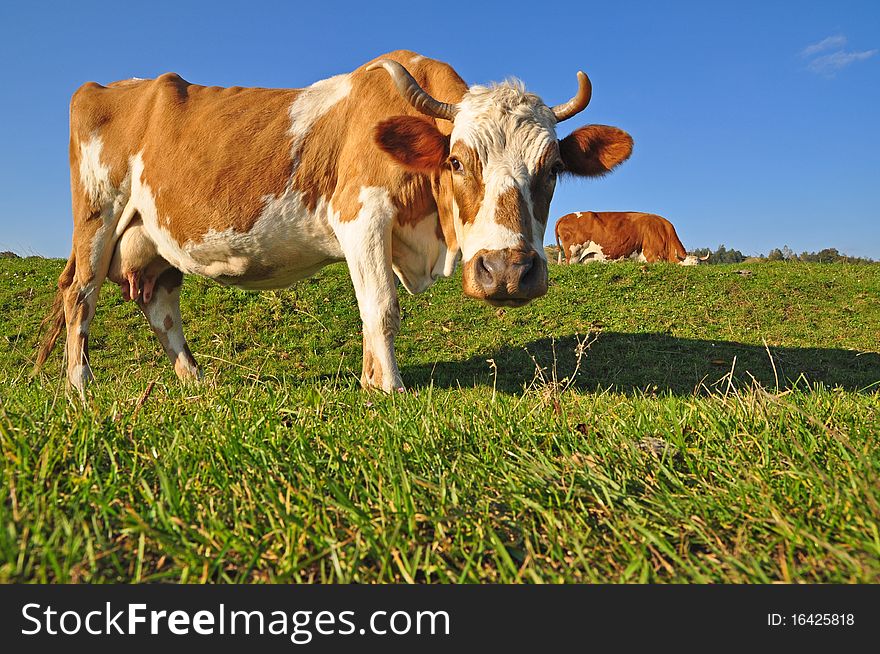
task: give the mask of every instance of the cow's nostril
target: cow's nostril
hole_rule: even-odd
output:
[[[535,280],[537,269],[535,265],[538,256],[533,252],[522,258],[522,260],[514,264],[518,270],[518,284],[521,286],[527,286]]]
[[[491,262],[483,255],[478,255],[475,268],[477,281],[484,286],[490,286],[494,284],[494,275]]]
[[[491,254],[487,255],[481,256],[478,264],[491,280],[497,280],[503,276],[507,268],[507,264],[503,257],[496,255]]]

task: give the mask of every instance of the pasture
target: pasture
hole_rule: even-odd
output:
[[[62,379],[60,345],[39,377],[29,379],[38,323],[49,307],[62,260],[0,259],[0,582],[179,582],[880,582],[880,265],[769,263],[696,267],[628,263],[551,268],[549,294],[524,308],[498,310],[461,296],[460,274],[415,297],[401,293],[403,320],[396,350],[408,393],[387,395],[360,391],[361,327],[346,267],[336,264],[284,292],[248,293],[187,277],[181,305],[189,341],[206,377],[200,385],[181,385],[140,313],[105,284],[91,332],[91,361],[97,379],[85,407],[67,397]]]

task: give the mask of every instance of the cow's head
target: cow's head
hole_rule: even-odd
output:
[[[439,102],[424,91],[400,63],[386,59],[373,63],[367,70],[384,68],[392,77],[401,95],[415,108],[427,116],[453,122],[450,135],[441,134],[434,122],[412,116],[395,116],[376,125],[375,139],[379,147],[408,169],[431,174],[438,180],[435,190],[439,211],[451,215],[456,244],[462,254],[464,294],[498,305],[519,306],[547,292],[547,263],[543,243],[550,203],[560,173],[588,177],[604,175],[631,155],[632,139],[626,132],[614,127],[595,125],[581,127],[560,141],[556,135],[556,124],[582,111],[590,101],[592,87],[585,73],[578,72],[579,90],[575,97],[563,104],[550,108],[537,96],[526,92],[520,83],[470,87],[457,105]]]
[[[694,255],[690,254],[686,254],[686,256],[677,255],[679,265],[686,266],[694,266],[708,261],[710,255],[708,252],[705,256],[701,257]]]

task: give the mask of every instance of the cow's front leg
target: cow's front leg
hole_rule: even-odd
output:
[[[361,383],[364,388],[378,388],[388,392],[398,389],[403,391],[403,385],[398,368],[394,348],[394,341],[400,325],[399,306],[396,291],[393,285],[386,291],[391,294],[391,302],[369,303],[365,306],[359,297],[360,312],[363,324],[363,365],[361,377]]]
[[[361,383],[364,388],[378,388],[388,392],[403,388],[394,350],[394,341],[400,326],[400,311],[391,258],[391,225],[394,211],[386,192],[378,189],[363,189],[360,194],[361,207],[356,218],[350,221],[337,223],[334,227],[347,262],[357,298],[363,329],[363,364]]]

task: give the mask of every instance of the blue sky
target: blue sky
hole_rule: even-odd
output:
[[[669,217],[688,248],[725,244],[751,254],[787,244],[797,252],[833,246],[847,253],[880,259],[880,9],[879,2],[589,2],[373,2],[369,3],[183,2],[2,3],[0,10],[0,61],[5,63],[0,91],[0,250],[65,257],[69,252],[71,226],[67,156],[68,104],[71,93],[86,80],[105,82],[175,71],[195,84],[298,87],[353,68],[380,53],[404,47],[451,63],[468,83],[485,83],[516,75],[551,105],[568,99],[576,89],[575,71],[583,68],[594,82],[593,102],[583,114],[559,126],[560,138],[579,125],[592,122],[618,125],[635,138],[633,158],[604,180],[561,182],[551,208],[551,220],[574,210],[639,210]]]

